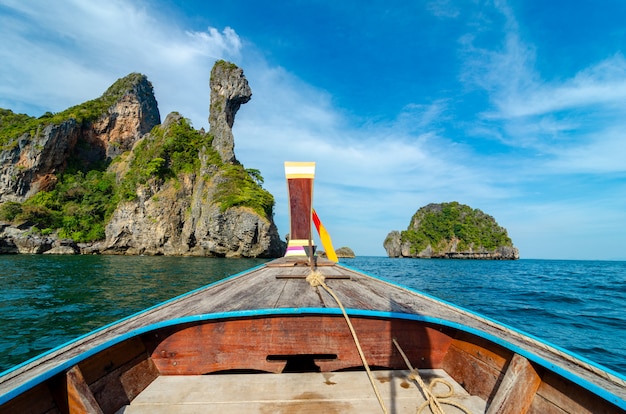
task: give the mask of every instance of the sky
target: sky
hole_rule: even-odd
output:
[[[406,229],[414,212],[426,204],[455,201],[484,211],[506,229],[522,258],[626,260],[626,2],[620,0],[541,1],[537,0],[430,0],[182,1],[0,0],[0,107],[34,116],[55,112],[100,96],[114,81],[133,72],[144,73],[153,84],[162,119],[177,110],[196,127],[208,130],[209,74],[216,60],[223,59],[241,66],[253,92],[252,100],[238,110],[234,128],[236,158],[246,167],[261,170],[265,188],[275,196],[275,221],[282,237],[290,232],[283,161],[316,161],[314,205],[336,247],[349,246],[359,256],[386,256],[383,243],[389,231]]]

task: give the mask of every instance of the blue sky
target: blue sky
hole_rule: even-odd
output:
[[[54,1],[0,0],[0,107],[35,116],[48,111],[56,112],[101,95],[115,80],[132,72],[145,73],[153,84],[163,120],[170,111],[179,111],[197,127],[208,129],[209,74],[215,59],[227,59],[242,67],[253,92],[252,100],[241,108],[235,121],[235,154],[245,167],[260,169],[267,189],[276,197],[275,220],[282,236],[289,232],[283,161],[317,161],[314,203],[336,246],[350,246],[359,255],[386,255],[382,245],[389,231],[406,229],[413,213],[427,203],[457,201],[485,211],[506,228],[523,258],[585,259],[626,259],[626,2],[618,0],[552,1],[392,1],[115,1],[100,2],[72,0]]]

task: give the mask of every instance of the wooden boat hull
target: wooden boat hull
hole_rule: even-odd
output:
[[[299,309],[282,308],[198,315],[166,321],[126,333],[85,352],[50,371],[41,374],[1,397],[0,413],[97,412],[114,413],[130,403],[159,376],[168,376],[245,373],[334,372],[362,370],[363,366],[343,317],[338,309],[303,308]],[[482,398],[491,408],[497,403],[501,408],[492,412],[539,413],[563,412],[578,413],[624,413],[624,402],[607,391],[574,377],[567,371],[555,369],[549,362],[490,335],[455,323],[427,316],[385,312],[351,310],[350,316],[369,364],[375,370],[403,370],[407,368],[399,352],[392,344],[391,338],[395,338],[417,369],[443,369],[470,394]]]
[[[152,412],[153,406],[143,411],[133,404],[155,394],[153,385],[172,377],[199,379],[207,376],[259,375],[263,378],[297,374],[359,372],[365,366],[357,351],[353,337],[336,299],[340,299],[348,314],[368,365],[386,378],[396,378],[407,366],[393,340],[398,343],[412,366],[419,369],[440,370],[470,397],[483,401],[473,412],[502,413],[626,413],[626,380],[621,376],[496,322],[424,294],[377,278],[354,269],[317,258],[315,272],[324,275],[328,290],[310,285],[305,279],[313,273],[308,258],[282,258],[173,299],[77,339],[0,375],[0,413],[117,413]],[[329,400],[291,401],[300,412],[311,412],[327,406]],[[290,393],[277,390],[268,404],[287,404]],[[208,411],[217,409],[209,404],[215,396],[204,394],[205,401],[194,401],[192,405]],[[388,388],[386,398],[399,414],[398,392]],[[268,406],[259,407],[257,400],[241,412],[273,412]],[[361,402],[359,412],[382,412],[377,404]],[[350,412],[354,398],[338,402],[342,412]],[[170,409],[176,413],[182,406]]]

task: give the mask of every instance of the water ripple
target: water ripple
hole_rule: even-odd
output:
[[[267,260],[243,259],[144,257],[102,256],[61,256],[18,255],[14,256],[0,256],[0,282],[4,288],[0,292],[0,348],[4,351],[0,355],[0,372],[10,367],[90,331],[173,297],[262,263]]]
[[[345,264],[422,291],[492,318],[586,357],[620,373],[626,374],[626,291],[626,262],[540,260],[494,261],[433,260],[374,258],[358,258],[345,260]]]

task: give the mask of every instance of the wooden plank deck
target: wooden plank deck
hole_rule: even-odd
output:
[[[228,412],[233,414],[268,413],[339,413],[354,414],[381,413],[381,408],[365,372],[342,372],[338,373],[258,374],[243,374],[192,376],[160,376],[129,405],[119,410],[117,414],[144,414]],[[408,371],[374,371],[373,375],[388,412],[398,414],[409,413],[413,414],[425,400],[415,384],[407,380]],[[444,379],[452,385],[454,393],[450,399],[468,408],[471,413],[485,413],[487,403],[478,397],[470,395],[442,370],[420,370],[420,374],[428,385],[435,378]],[[448,392],[448,388],[441,384],[436,384],[433,391],[440,393]],[[454,406],[444,405],[447,414],[460,413]]]

